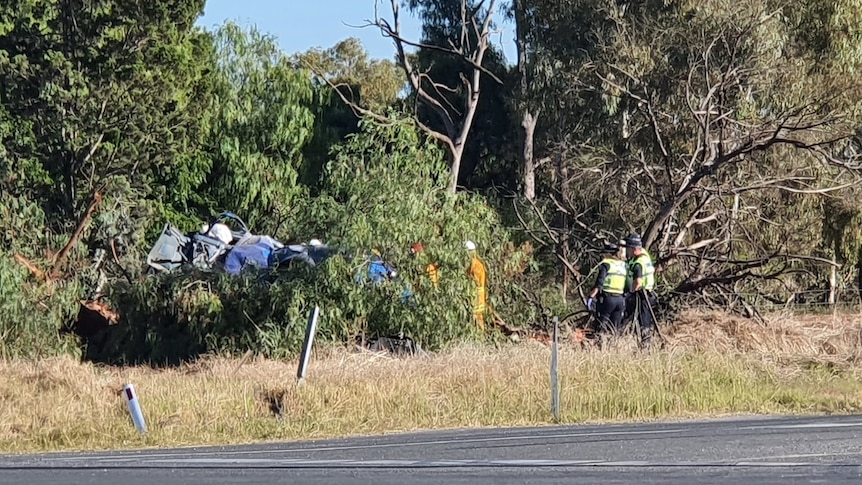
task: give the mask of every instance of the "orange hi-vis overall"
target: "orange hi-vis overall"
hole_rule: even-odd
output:
[[[468,274],[474,280],[475,286],[473,294],[473,301],[472,308],[475,320],[480,330],[484,331],[485,327],[485,314],[487,310],[486,281],[486,268],[484,264],[478,257],[474,255],[468,269]]]

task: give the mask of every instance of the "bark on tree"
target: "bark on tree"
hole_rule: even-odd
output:
[[[534,156],[534,134],[538,118],[525,109],[524,111],[521,125],[523,130],[522,145],[522,157],[523,171],[524,196],[528,201],[533,202],[536,196],[535,181],[535,176],[536,166]]]
[[[102,201],[102,195],[100,191],[94,193],[86,210],[80,218],[72,235],[68,241],[63,247],[55,256],[52,262],[52,268],[56,271],[61,268],[71,250],[81,237],[97,206]]]
[[[862,312],[862,249],[861,247],[857,254],[858,261],[857,266],[857,290],[859,298],[860,308],[860,312]]]
[[[522,130],[521,137],[521,161],[523,172],[523,196],[532,203],[536,198],[535,183],[534,135],[539,115],[539,109],[531,110],[529,96],[530,81],[529,76],[527,36],[528,29],[525,0],[513,0],[513,7],[515,19],[517,58],[517,68],[519,75],[519,95],[521,107],[521,126]]]
[[[557,154],[557,165],[558,179],[560,183],[560,194],[567,201],[570,195],[568,169],[564,160],[563,151],[563,144],[561,144]],[[561,258],[566,261],[570,261],[570,226],[569,217],[567,213],[561,213],[561,231],[562,235],[560,239],[559,249]],[[572,274],[567,265],[562,265],[562,296],[564,301],[567,301],[568,291],[572,278]]]

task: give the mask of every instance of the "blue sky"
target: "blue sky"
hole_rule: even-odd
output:
[[[278,38],[281,48],[288,54],[305,51],[313,47],[327,48],[348,37],[358,37],[372,58],[393,58],[395,50],[390,39],[383,38],[376,28],[353,28],[374,17],[374,0],[207,0],[204,15],[197,23],[209,29],[231,19],[243,25],[255,24],[260,31],[268,33]],[[512,24],[500,21],[493,42],[504,47],[505,54],[511,64],[515,59],[513,39],[515,30]],[[421,24],[402,9],[402,30],[408,39],[418,39]],[[390,17],[389,2],[385,0],[380,2],[382,16]]]

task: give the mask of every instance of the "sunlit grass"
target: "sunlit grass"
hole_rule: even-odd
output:
[[[549,349],[544,345],[531,341],[501,348],[463,346],[430,357],[402,359],[379,354],[349,352],[337,349],[319,352],[312,360],[305,383],[295,386],[296,362],[210,358],[165,371],[141,367],[117,368],[100,367],[63,358],[34,362],[12,361],[0,364],[0,451],[12,452],[243,443],[262,440],[293,440],[436,428],[550,424]],[[567,423],[649,419],[747,413],[817,413],[854,412],[862,409],[862,368],[855,353],[808,355],[772,354],[695,349],[671,344],[666,351],[638,352],[630,342],[599,352],[564,346],[560,351],[562,421]],[[119,391],[126,381],[135,384],[150,431],[144,436],[136,434]]]

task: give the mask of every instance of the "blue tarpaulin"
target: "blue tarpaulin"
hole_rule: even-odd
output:
[[[265,269],[269,267],[269,257],[273,250],[273,246],[265,242],[261,242],[251,245],[243,245],[235,246],[227,255],[225,259],[225,271],[230,274],[234,275],[239,274],[246,265],[253,265],[258,268]]]

